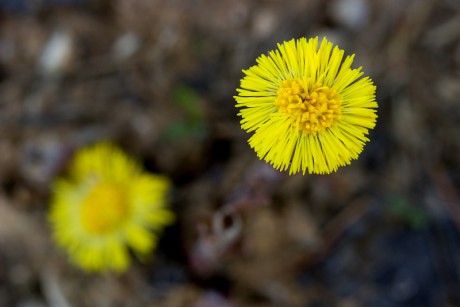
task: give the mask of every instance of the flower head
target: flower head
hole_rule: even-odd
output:
[[[289,170],[290,174],[299,172],[320,173],[330,173],[337,170],[339,166],[347,165],[362,152],[364,144],[369,140],[366,135],[376,125],[376,114],[375,87],[369,77],[360,78],[363,74],[361,67],[356,69],[350,68],[355,55],[347,56],[343,61],[344,51],[335,46],[324,38],[319,46],[317,37],[308,40],[304,38],[278,44],[278,49],[269,52],[268,56],[262,54],[257,60],[257,64],[243,71],[246,75],[242,80],[236,97],[242,128],[248,132],[254,132],[249,141],[250,146],[255,150],[258,156],[273,165],[278,170]]]
[[[59,246],[66,250],[71,261],[87,271],[115,271],[122,272],[130,265],[129,248],[137,254],[142,256],[153,250],[158,239],[153,230],[159,230],[173,221],[173,214],[165,208],[166,196],[170,183],[166,178],[156,175],[145,173],[138,164],[115,147],[106,143],[102,143],[78,151],[70,166],[68,177],[57,179],[53,186],[53,197],[49,216],[55,240]]]

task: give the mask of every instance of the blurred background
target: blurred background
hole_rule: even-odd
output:
[[[0,306],[40,307],[47,306],[190,306],[194,307],[275,306],[460,306],[460,1],[456,0],[247,0],[94,0],[0,0]],[[326,36],[349,54],[356,53],[355,67],[361,66],[377,85],[378,122],[359,160],[331,175],[286,175],[260,161],[246,143],[249,136],[241,130],[233,97],[244,69],[254,64],[256,57],[276,47],[276,43],[293,38]],[[154,253],[144,263],[136,260],[126,274],[88,274],[68,264],[64,253],[54,246],[47,221],[51,181],[63,172],[75,149],[102,140],[110,140],[143,163],[146,170],[169,176],[174,184],[170,202],[178,221],[165,230]]]

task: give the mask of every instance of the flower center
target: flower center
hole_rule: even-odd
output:
[[[341,107],[342,97],[333,89],[318,83],[312,84],[309,79],[304,80],[298,79],[286,80],[282,81],[281,85],[277,92],[277,96],[275,103],[280,113],[287,114],[292,118],[293,125],[305,133],[310,133],[314,134],[323,131],[341,118]]]
[[[95,234],[104,234],[112,231],[120,226],[129,212],[129,203],[125,194],[117,185],[106,183],[99,183],[92,189],[84,200],[81,210],[81,215],[83,227],[89,232]]]

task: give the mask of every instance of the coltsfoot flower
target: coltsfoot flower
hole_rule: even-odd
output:
[[[86,271],[111,271],[122,272],[127,269],[130,263],[129,249],[141,256],[146,255],[154,249],[157,241],[157,232],[173,221],[173,214],[166,208],[166,194],[170,186],[170,181],[163,177],[143,172],[140,166],[116,147],[107,143],[101,143],[78,151],[70,166],[68,177],[58,178],[53,186],[53,196],[49,216],[54,238],[57,244],[66,251],[71,261]]]
[[[375,95],[376,88],[369,77],[360,78],[363,74],[360,67],[356,69],[350,68],[355,55],[348,56],[343,60],[344,52],[324,38],[319,46],[317,37],[308,40],[304,38],[278,44],[278,49],[269,52],[268,56],[262,55],[256,60],[257,64],[243,71],[246,75],[242,80],[236,98],[242,128],[248,132],[254,132],[248,141],[259,157],[280,170],[289,170],[290,174],[302,172],[325,174],[330,173],[358,158],[363,149],[364,144],[369,141],[367,134],[375,126],[377,117]]]

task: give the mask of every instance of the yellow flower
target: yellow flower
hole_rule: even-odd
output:
[[[324,38],[318,47],[318,37],[307,40],[303,38],[278,44],[278,49],[258,58],[257,64],[243,71],[246,75],[242,80],[236,98],[242,128],[248,132],[254,132],[248,142],[260,158],[272,164],[278,170],[288,170],[291,175],[300,171],[319,174],[330,173],[358,158],[363,149],[364,144],[369,140],[366,136],[376,123],[376,114],[375,87],[369,77],[360,78],[363,73],[360,66],[357,70],[350,68],[355,55],[348,56],[342,61],[345,52]]]
[[[170,186],[170,182],[166,178],[156,175],[144,173],[139,165],[117,148],[107,143],[102,143],[78,151],[70,166],[68,177],[57,179],[53,186],[53,197],[49,216],[54,238],[58,245],[65,249],[71,261],[85,270],[94,272],[101,271],[112,271],[121,272],[127,269],[130,263],[129,248],[141,257],[154,250],[158,236],[154,233],[173,221],[173,215],[166,207],[166,194]]]

